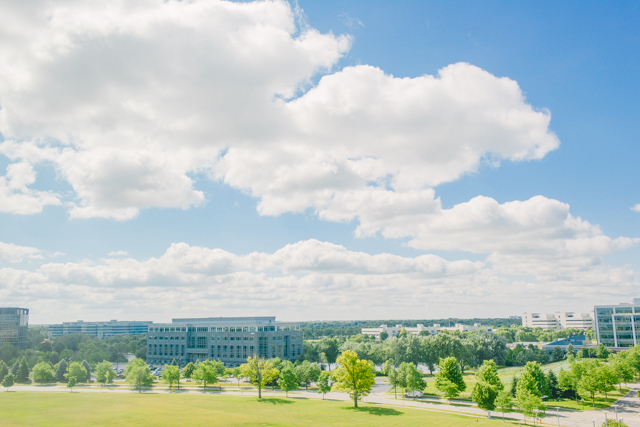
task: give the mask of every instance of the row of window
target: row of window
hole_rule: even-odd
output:
[[[271,332],[280,331],[301,330],[297,324],[292,326],[257,326],[259,327],[251,326],[230,326],[208,327],[204,326],[192,327],[178,327],[174,326],[170,327],[149,327],[149,332],[229,332]]]

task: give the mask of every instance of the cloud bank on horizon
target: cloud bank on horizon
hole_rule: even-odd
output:
[[[541,282],[553,287],[556,298],[578,290],[587,296],[603,283],[616,284],[608,291],[621,295],[637,284],[632,270],[609,267],[601,258],[639,243],[637,239],[607,237],[598,226],[571,215],[567,204],[541,196],[503,203],[482,195],[445,210],[435,192],[438,186],[477,171],[484,163],[498,168],[502,161],[537,161],[559,147],[559,140],[549,128],[551,113],[528,104],[517,82],[466,63],[449,64],[434,75],[400,79],[368,64],[335,69],[339,60],[350,50],[352,38],[296,25],[297,15],[287,2],[159,1],[94,3],[44,0],[36,2],[7,2],[0,5],[0,127],[0,153],[12,161],[0,181],[0,211],[20,215],[41,214],[47,205],[66,205],[72,219],[105,218],[122,221],[133,220],[141,210],[153,207],[187,209],[215,201],[196,188],[196,173],[254,196],[259,214],[273,217],[285,213],[311,213],[328,222],[357,221],[356,235],[363,238],[379,235],[389,239],[408,239],[408,245],[425,251],[448,250],[486,254],[486,262],[448,261],[430,254],[414,258],[356,253],[319,241],[298,242],[271,254],[234,255],[215,249],[193,248],[183,243],[172,246],[162,258],[143,261],[110,258],[78,264],[44,264],[36,271],[2,268],[0,299],[22,301],[34,298],[45,304],[74,292],[68,306],[99,305],[155,293],[147,307],[159,307],[155,297],[179,306],[200,301],[232,307],[240,303],[257,309],[265,302],[281,301],[283,309],[293,303],[301,314],[319,301],[344,310],[362,293],[378,294],[365,302],[375,308],[380,293],[396,295],[385,304],[409,295],[441,299],[444,305],[506,293],[514,300],[540,291]],[[35,187],[37,164],[49,164],[72,190],[70,195]],[[16,261],[41,256],[37,248],[2,246],[0,260]],[[122,296],[105,297],[116,287]],[[176,283],[177,291],[162,284]],[[127,256],[125,250],[109,256]]]

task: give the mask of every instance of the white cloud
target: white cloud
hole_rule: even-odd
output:
[[[450,261],[434,255],[425,255],[412,258],[386,254],[373,255],[350,251],[342,246],[315,240],[308,240],[289,245],[272,253],[252,253],[241,256],[218,249],[195,247],[182,243],[172,244],[161,257],[140,261],[129,258],[109,258],[98,263],[88,260],[77,263],[44,263],[35,271],[6,268],[0,270],[0,299],[29,306],[35,319],[50,322],[80,318],[91,319],[107,316],[165,319],[170,316],[274,314],[291,319],[336,318],[422,318],[447,316],[454,307],[469,317],[507,315],[529,310],[532,304],[542,304],[546,307],[561,308],[568,304],[576,310],[602,300],[623,301],[634,293],[638,285],[629,269],[598,265],[588,270],[572,271],[568,276],[541,281],[498,272],[488,263],[466,260]],[[604,289],[602,283],[611,284]]]
[[[259,212],[269,215],[314,208],[328,219],[345,211],[336,201],[353,197],[373,200],[371,186],[394,189],[401,200],[475,170],[484,161],[539,159],[559,145],[556,136],[548,130],[550,114],[528,106],[516,81],[499,78],[466,63],[455,64],[440,70],[439,75],[397,79],[372,66],[355,66],[333,73],[329,71],[350,47],[350,37],[324,34],[306,26],[297,33],[295,13],[285,1],[238,3],[219,1],[169,2],[148,0],[133,7],[124,2],[90,3],[71,1],[4,5],[0,49],[0,130],[6,139],[0,151],[14,160],[51,161],[78,196],[70,211],[72,217],[109,217],[125,221],[147,207],[176,207],[185,209],[203,202],[205,194],[195,189],[190,173],[203,171],[260,199]],[[318,84],[306,92],[312,77],[328,71]]]
[[[7,171],[5,176],[0,176],[0,212],[19,214],[33,214],[41,212],[46,205],[60,205],[61,203],[58,195],[52,192],[35,190],[27,187],[35,182],[36,174],[31,164],[25,161],[12,163],[7,166]]]
[[[112,251],[108,253],[108,256],[113,256],[117,257],[122,256],[127,256],[128,254],[129,253],[125,250],[119,250],[117,251]]]
[[[636,204],[638,205],[633,206],[631,209],[637,212],[640,212],[640,204]]]
[[[38,259],[42,258],[42,251],[36,248],[30,247],[21,246],[9,243],[0,242],[0,262],[4,261],[8,261],[14,263],[23,261],[25,259]]]

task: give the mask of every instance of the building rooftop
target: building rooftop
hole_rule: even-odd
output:
[[[172,323],[177,324],[188,324],[205,323],[209,324],[213,323],[217,324],[240,323],[276,323],[276,316],[263,316],[261,317],[219,317],[197,318],[182,318],[172,319]]]

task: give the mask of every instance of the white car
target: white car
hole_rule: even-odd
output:
[[[423,395],[424,394],[420,391],[417,390],[415,391],[405,393],[405,397],[410,398],[421,398]]]

